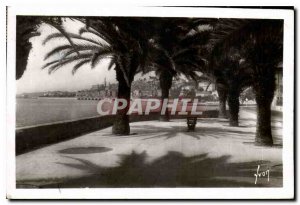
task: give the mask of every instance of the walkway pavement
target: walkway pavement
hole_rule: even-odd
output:
[[[74,188],[83,187],[217,187],[282,186],[282,120],[279,116],[272,119],[273,136],[276,146],[270,147],[259,147],[254,145],[255,129],[255,113],[242,110],[240,114],[240,127],[228,127],[228,120],[222,119],[198,119],[197,127],[195,132],[187,132],[186,120],[173,120],[169,122],[152,121],[131,123],[131,136],[116,136],[111,134],[111,128],[101,130],[17,156],[16,161],[16,167],[17,187],[70,187]],[[258,172],[265,172],[264,176],[258,177],[255,185],[255,175],[259,166]],[[269,173],[269,181],[266,174]]]

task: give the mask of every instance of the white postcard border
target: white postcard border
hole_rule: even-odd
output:
[[[59,6],[35,7],[30,5],[19,7],[8,7],[8,16],[7,73],[7,137],[7,197],[15,199],[123,199],[234,199],[289,199],[294,197],[294,13],[292,10],[258,9],[241,9],[215,8],[151,7],[103,7],[95,8],[95,6],[75,7],[63,7]],[[131,16],[188,17],[237,18],[254,18],[277,19],[284,19],[284,43],[283,72],[283,180],[283,188],[122,188],[68,189],[16,189],[15,184],[15,107],[16,103],[15,62],[15,19],[16,15],[54,15],[70,16],[74,15],[81,16]]]

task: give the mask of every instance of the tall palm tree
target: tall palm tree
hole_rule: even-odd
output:
[[[230,126],[238,126],[239,124],[238,120],[239,116],[239,97],[241,92],[244,87],[251,85],[252,81],[252,74],[251,70],[245,65],[244,60],[238,50],[232,47],[225,52],[222,52],[222,54],[213,53],[213,58],[214,74],[218,80],[218,89],[219,95],[221,99],[222,105],[220,102],[221,109],[226,109],[225,105],[226,99],[223,98],[227,97],[229,109],[229,122]],[[221,112],[227,112],[222,110]]]
[[[160,55],[156,57],[160,63],[158,67],[153,66],[149,67],[151,70],[153,67],[159,77],[159,80],[162,94],[161,95],[161,100],[168,99],[174,76],[183,75],[191,79],[196,80],[197,76],[197,71],[200,71],[199,67],[204,66],[206,62],[199,51],[201,47],[205,44],[208,39],[209,32],[202,29],[199,30],[199,24],[207,24],[207,21],[199,21],[199,19],[179,18],[165,18],[155,22],[155,28],[156,32],[153,36],[153,42],[161,47],[167,54],[168,58],[166,59],[160,59]],[[168,111],[159,118],[163,121],[169,121],[169,115]],[[166,60],[170,60],[167,64],[172,66],[166,66]]]
[[[134,18],[115,18],[90,17],[86,18],[74,18],[86,25],[76,34],[68,33],[68,37],[79,42],[73,45],[67,44],[58,46],[52,50],[46,55],[45,60],[57,53],[64,53],[62,58],[45,64],[44,68],[48,68],[50,73],[69,63],[75,63],[72,72],[74,73],[82,66],[89,63],[93,69],[102,59],[110,59],[110,63],[108,69],[114,68],[116,72],[116,78],[118,82],[118,92],[117,97],[127,101],[127,107],[118,111],[114,122],[112,132],[116,134],[126,135],[130,134],[129,120],[129,116],[126,114],[129,108],[131,91],[131,85],[135,75],[139,70],[143,70],[148,61],[154,64],[160,64],[149,53],[154,53],[160,55],[160,59],[169,58],[163,50],[152,43],[150,39],[151,32],[146,32],[150,28],[148,19]],[[52,39],[65,37],[60,33],[50,34],[43,43],[46,43]]]
[[[275,83],[275,68],[278,62],[282,61],[283,22],[280,20],[235,19],[220,19],[217,24],[214,38],[212,40],[212,48],[226,53],[231,47],[239,50],[244,65],[251,70],[254,90],[255,90],[257,106],[257,119],[256,142],[257,144],[268,145],[272,145],[273,143],[271,131],[271,103],[274,95]]]
[[[279,63],[282,62],[283,56],[283,20],[262,20],[255,23],[252,28],[254,31],[247,41],[243,45],[242,51],[248,64],[251,65],[255,79],[253,85],[256,98],[258,116],[257,121],[256,144],[263,145],[272,145],[273,143],[271,128],[271,104],[274,96],[275,86],[275,72]]]
[[[225,83],[223,83],[217,82],[216,85],[217,92],[219,97],[219,113],[218,117],[227,119],[228,118],[226,108],[226,104],[228,97],[228,85]]]

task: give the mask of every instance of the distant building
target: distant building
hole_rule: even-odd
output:
[[[76,92],[76,95],[77,99],[82,100],[99,100],[105,98],[115,98],[117,95],[117,84],[110,84],[110,83],[107,85],[105,80],[104,84],[100,84],[92,85],[90,89],[81,90]]]
[[[207,81],[203,81],[205,82],[199,82],[198,85],[198,90],[209,91],[213,92],[214,90],[215,92],[216,88],[215,84]]]
[[[170,91],[170,98],[177,98],[181,96],[191,95],[192,92],[194,96],[204,96],[211,95],[215,90],[215,85],[211,83],[206,82],[202,82],[197,85],[194,81],[190,81],[183,79],[174,79]],[[132,82],[131,91],[131,98],[160,98],[162,93],[159,83],[159,79],[157,77],[153,77],[148,79],[144,78],[141,78]],[[81,90],[76,93],[76,98],[86,100],[92,99],[90,100],[98,100],[104,98],[114,98],[117,96],[118,86],[117,82],[114,84],[106,83],[106,81],[102,84],[92,85],[90,89]]]
[[[197,91],[196,93],[196,97],[201,96],[202,97],[207,96],[212,94],[212,92],[210,91]]]
[[[133,81],[132,86],[132,97],[135,98],[139,98],[160,97],[161,93],[158,79],[153,77],[153,78],[148,79],[148,80],[144,78]]]
[[[46,92],[43,92],[43,93],[38,96],[40,97],[75,97],[76,95],[76,93],[75,92],[59,91],[50,91]]]

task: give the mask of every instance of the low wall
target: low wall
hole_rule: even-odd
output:
[[[48,124],[16,129],[16,155],[17,155],[48,145],[59,142],[79,136],[91,132],[95,131],[112,126],[114,120],[114,116],[100,116],[96,117],[78,120],[70,121]],[[153,113],[149,115],[134,115],[130,116],[130,122],[157,120],[159,119],[159,113]],[[214,118],[218,116],[218,111],[214,110],[206,111],[199,117]],[[186,116],[175,116],[176,119],[181,118],[186,118]]]

